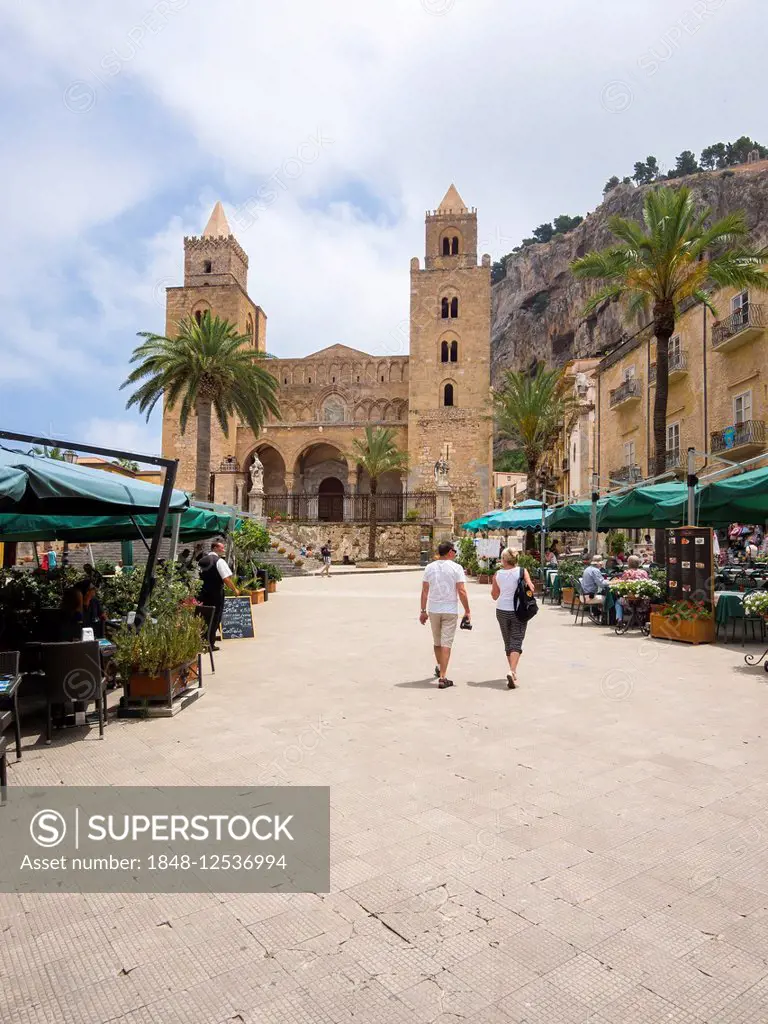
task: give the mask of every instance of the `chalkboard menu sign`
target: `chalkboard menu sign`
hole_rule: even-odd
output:
[[[684,527],[667,531],[667,601],[690,601],[703,602],[711,609],[713,604],[714,582],[713,533],[711,528],[699,527]]]
[[[254,638],[254,627],[251,608],[250,596],[225,597],[221,627],[223,639],[244,638]]]

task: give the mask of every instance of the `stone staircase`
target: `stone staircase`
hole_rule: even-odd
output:
[[[292,560],[287,557],[287,549],[284,555],[279,554],[274,548],[266,552],[260,552],[258,556],[259,561],[273,565],[281,571],[284,577],[299,576],[303,576],[308,575],[307,567],[315,566],[319,568],[320,563],[313,560],[305,561],[303,565],[297,567]]]

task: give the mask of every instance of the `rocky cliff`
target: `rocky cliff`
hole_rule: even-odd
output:
[[[569,262],[588,251],[605,247],[613,241],[606,222],[614,215],[640,218],[644,193],[650,186],[619,185],[607,196],[605,201],[576,228],[564,236],[543,244],[533,245],[507,259],[506,276],[492,288],[492,374],[494,381],[503,369],[525,369],[536,359],[559,366],[571,358],[592,356],[632,331],[624,319],[620,305],[612,302],[598,315],[585,320],[582,314],[590,286],[575,281],[569,269]],[[723,171],[706,172],[675,180],[673,184],[689,184],[701,206],[711,206],[715,217],[743,208],[755,242],[768,243],[768,161]]]

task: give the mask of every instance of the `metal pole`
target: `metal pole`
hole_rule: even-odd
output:
[[[696,524],[695,489],[698,479],[695,473],[695,457],[696,451],[694,447],[689,447],[687,451],[687,525],[695,526]]]
[[[164,534],[168,511],[171,501],[178,466],[178,462],[174,460],[167,466],[160,503],[158,508],[154,533],[152,538],[137,606],[135,621],[136,628],[140,628],[144,621],[148,602],[155,581],[154,572],[160,543]]]
[[[599,497],[599,478],[597,473],[592,473],[592,480],[591,506],[590,527],[591,531],[590,544],[590,555],[594,557],[597,552],[597,505]]]
[[[180,527],[181,513],[173,513],[171,521],[171,532],[170,541],[169,560],[174,563],[177,558]]]
[[[541,525],[540,548],[540,557],[542,570],[544,570],[546,562],[545,555],[546,533],[546,513],[547,509],[546,504],[546,489],[542,493]]]

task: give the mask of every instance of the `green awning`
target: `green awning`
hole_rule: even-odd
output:
[[[768,468],[762,468],[703,485],[696,499],[698,522],[703,523],[727,523],[731,522],[764,523],[768,520]]]
[[[494,511],[463,524],[462,529],[471,531],[505,529],[535,529],[541,527],[542,505],[540,501],[529,499],[516,505],[509,509]],[[548,510],[546,514],[547,519],[552,513]]]
[[[583,501],[569,504],[555,509],[548,521],[548,528],[551,532],[555,530],[572,531],[587,531],[591,529],[591,515],[592,505],[591,501]],[[598,516],[608,499],[603,497],[597,502]]]
[[[142,535],[147,539],[152,536],[156,525],[156,514],[142,513],[133,517],[121,516],[89,516],[19,515],[4,513],[0,515],[0,541],[8,542],[62,540],[74,543],[92,543],[103,541],[140,540]],[[191,507],[181,513],[179,541],[190,542],[223,533],[228,529],[232,517],[207,510]],[[173,519],[171,514],[166,521],[164,536],[170,537]]]
[[[124,515],[155,511],[160,505],[162,487],[101,470],[40,456],[26,454],[0,447],[0,512],[35,515],[84,516]],[[183,491],[173,490],[170,509],[181,511],[189,506],[189,499]]]
[[[684,510],[687,497],[687,485],[677,482],[668,482],[652,485],[635,487],[625,495],[607,498],[605,504],[598,512],[598,525],[600,529],[639,528],[651,526],[678,526],[680,503]]]

